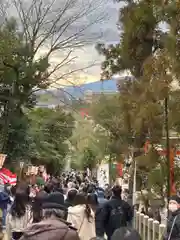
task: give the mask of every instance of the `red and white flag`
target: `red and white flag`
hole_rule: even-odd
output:
[[[17,177],[16,174],[14,174],[9,170],[5,168],[2,168],[0,171],[0,181],[4,183],[5,184],[10,183],[8,184],[15,185],[16,185],[17,181]]]

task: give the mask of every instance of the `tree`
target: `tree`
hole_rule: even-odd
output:
[[[153,85],[150,80],[152,76],[147,76],[148,61],[152,56],[164,47],[163,43],[166,35],[156,27],[161,20],[157,12],[161,10],[158,0],[156,3],[156,11],[154,11],[154,2],[144,1],[129,1],[125,6],[120,9],[119,20],[119,25],[123,31],[121,35],[119,44],[106,46],[102,44],[98,45],[97,48],[101,54],[105,55],[105,60],[102,64],[102,78],[110,77],[114,74],[118,74],[127,69],[133,76],[130,80],[126,80],[119,84],[120,95],[123,95],[123,101],[125,105],[129,104],[129,112],[131,112],[131,119],[134,119],[131,123],[131,130],[136,140],[137,145],[142,147],[147,137],[156,142],[162,134],[162,126],[159,124],[162,120],[163,108],[161,103],[162,97],[159,96],[165,85],[162,81],[153,81]],[[141,142],[137,144],[138,140]]]
[[[45,77],[45,72],[48,66],[48,62],[43,59],[40,59],[29,66],[28,61],[28,57],[29,53],[25,47],[22,39],[17,30],[16,22],[11,20],[6,25],[1,27],[0,32],[0,54],[1,82],[0,100],[1,110],[0,124],[1,134],[1,151],[5,153],[11,148],[8,144],[13,140],[10,137],[9,132],[15,132],[15,128],[12,127],[16,125],[12,121],[17,119],[21,121],[20,117],[22,117],[22,122],[25,118],[24,108],[31,108],[35,103],[35,96],[31,93],[32,89],[36,86],[42,87],[42,83],[45,87],[45,81],[41,79]],[[24,131],[28,127],[24,125]],[[8,152],[9,156],[11,156],[11,152]]]
[[[102,95],[98,101],[93,103],[91,107],[91,114],[96,123],[98,124],[108,131],[110,135],[111,142],[110,146],[111,152],[114,156],[118,156],[120,154],[124,151],[126,152],[130,143],[131,142],[132,142],[133,133],[131,131],[131,114],[129,111],[128,107],[128,103],[124,105],[122,100],[119,96],[118,94],[112,94],[111,96],[109,95]]]
[[[15,114],[11,117],[11,121],[10,125],[8,129],[8,137],[6,147],[6,153],[8,153],[8,156],[5,162],[6,166],[7,164],[10,168],[12,163],[13,165],[19,161],[25,161],[23,160],[27,158],[28,150],[29,150],[28,141],[28,135],[27,137],[28,127],[29,121],[26,115],[25,115],[21,112],[15,112]]]
[[[179,20],[179,14],[177,10],[177,2],[168,1],[164,6],[161,1],[153,1],[143,0],[141,1],[127,1],[126,5],[120,9],[119,22],[122,32],[119,44],[107,46],[101,44],[97,46],[98,51],[105,56],[105,60],[102,64],[102,79],[111,77],[115,74],[120,74],[125,70],[131,73],[132,77],[130,81],[125,80],[123,83],[119,83],[119,88],[120,96],[126,106],[130,106],[129,110],[131,117],[131,131],[135,140],[134,147],[142,147],[148,137],[154,149],[157,143],[161,143],[163,134],[164,110],[164,100],[171,95],[171,85],[174,79],[178,78],[179,71],[178,70],[179,62],[177,58],[179,53],[178,47],[179,41],[178,32]],[[159,164],[159,156],[153,162],[149,162],[149,169],[144,171],[149,174],[154,173]],[[170,31],[165,33],[161,31],[158,25],[162,20],[168,23]],[[141,160],[147,163],[149,156],[145,156],[141,154],[137,159],[137,164]]]
[[[76,123],[76,127],[74,129],[72,136],[70,139],[71,143],[74,148],[74,152],[72,156],[72,157],[76,162],[76,167],[81,168],[81,169],[89,167],[90,169],[94,168],[97,164],[103,160],[108,153],[109,134],[108,133],[104,128],[94,122],[94,120],[90,118],[88,119],[83,119],[79,114],[75,114]]]
[[[74,120],[71,114],[64,112],[61,108],[51,109],[44,109],[38,108],[33,110],[28,113],[28,117],[30,121],[29,136],[29,144],[30,142],[29,151],[29,159],[33,162],[38,164],[42,163],[49,166],[52,171],[57,173],[63,166],[65,157],[69,150],[68,143],[67,145],[66,140],[71,136],[74,125]]]
[[[154,1],[143,0],[141,1],[128,1],[126,5],[120,9],[119,14],[119,20],[118,25],[122,32],[120,39],[120,43],[113,45],[112,44],[106,47],[104,44],[99,44],[97,48],[101,54],[105,55],[105,60],[102,64],[102,77],[108,78],[115,74],[119,73],[127,69],[135,78],[141,77],[143,72],[143,65],[146,60],[155,52],[163,47],[164,33],[157,28],[158,23],[162,20],[156,15],[159,9],[159,5],[158,1],[154,2]],[[121,2],[127,2],[122,0]]]
[[[26,2],[19,0],[12,0],[10,5],[6,4],[8,1],[2,1],[1,10],[3,14],[3,20],[0,29],[0,82],[1,86],[0,95],[0,103],[1,115],[0,119],[1,139],[1,144],[0,148],[1,152],[6,153],[12,159],[17,157],[8,152],[11,148],[8,144],[12,141],[9,131],[15,134],[17,129],[13,127],[12,120],[14,115],[18,112],[16,119],[21,116],[24,120],[25,108],[32,108],[36,102],[36,97],[35,93],[41,89],[45,89],[51,85],[65,79],[70,75],[77,71],[83,69],[74,69],[71,63],[76,60],[73,54],[73,50],[78,47],[83,46],[92,37],[87,34],[91,26],[99,21],[103,18],[101,8],[101,2],[95,5],[93,0],[84,4],[80,1],[68,0],[64,0],[60,5],[53,1],[46,1],[42,0]],[[52,62],[52,58],[57,58],[60,52],[60,59],[57,64]],[[9,18],[12,14],[7,14],[13,9],[15,18]],[[96,11],[97,7],[100,12],[98,15]]]

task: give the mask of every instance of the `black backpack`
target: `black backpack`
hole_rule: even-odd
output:
[[[127,225],[126,214],[126,210],[123,205],[123,201],[122,204],[117,203],[115,206],[110,206],[110,208],[108,212],[109,212],[108,220],[107,224],[108,228],[111,232],[112,233],[117,229],[121,227],[126,227]]]

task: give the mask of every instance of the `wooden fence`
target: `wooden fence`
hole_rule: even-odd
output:
[[[143,214],[136,211],[134,217],[134,227],[140,234],[142,238],[142,240],[163,240],[163,237],[166,229],[166,225],[162,224],[161,224],[157,221]]]

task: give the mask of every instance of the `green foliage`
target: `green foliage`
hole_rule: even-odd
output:
[[[74,125],[74,120],[71,114],[64,112],[61,108],[51,109],[44,109],[38,108],[33,110],[28,113],[28,117],[30,121],[29,136],[29,140],[30,144],[29,149],[29,157],[31,161],[35,163],[52,164],[54,170],[58,172],[63,165],[64,161],[66,155],[69,150],[68,143],[67,145],[66,140],[71,136]]]
[[[105,56],[105,60],[102,65],[103,74],[102,77],[104,78],[108,78],[114,74],[118,73],[124,70],[129,70],[133,76],[138,77],[142,76],[143,69],[143,65],[146,59],[156,50],[161,47],[161,37],[158,37],[164,35],[156,30],[158,20],[154,14],[154,1],[143,1],[135,2],[131,1],[120,9],[119,18],[119,26],[123,31],[120,38],[120,43],[116,45],[110,45],[106,48],[105,45],[101,44],[97,47],[100,53]],[[153,38],[157,35],[157,39]]]
[[[157,166],[160,162],[159,155],[157,151],[154,147],[152,147],[149,152],[145,155],[144,154],[139,156],[136,158],[135,159],[137,163],[138,168],[142,170],[147,172],[151,169],[152,169]]]
[[[10,125],[8,129],[8,140],[7,138],[6,150],[4,147],[4,152],[8,153],[8,158],[7,156],[6,164],[10,164],[13,162],[15,162],[26,159],[27,157],[27,153],[29,149],[28,138],[27,134],[29,121],[26,115],[25,115],[21,112],[17,112],[12,116],[11,120]]]
[[[128,140],[131,140],[132,136],[130,136],[131,127],[129,124],[128,118],[130,117],[130,114],[127,107],[126,111],[122,111],[122,107],[120,99],[118,95],[114,94],[115,95],[108,96],[102,95],[102,97],[97,102],[93,103],[92,107],[91,108],[91,113],[93,117],[94,120],[108,131],[110,135],[112,143],[112,148],[114,145],[114,153],[118,152],[118,151],[125,142],[128,143]]]
[[[81,162],[82,162],[85,169],[87,169],[87,166],[90,170],[91,169],[96,166],[96,162],[97,164],[96,159],[97,161],[96,157],[97,157],[91,148],[88,147],[84,149],[82,156]]]
[[[37,101],[35,93],[41,89],[46,89],[52,84],[56,83],[79,70],[80,69],[71,69],[70,63],[75,58],[71,55],[73,50],[87,40],[83,34],[91,24],[95,23],[100,18],[93,14],[95,8],[94,4],[90,3],[85,5],[79,2],[79,6],[73,1],[64,1],[64,3],[59,5],[55,1],[31,0],[26,2],[15,0],[10,3],[6,0],[2,2],[1,15],[2,19],[0,29],[0,122],[0,152],[7,153],[9,162],[24,157],[25,147],[28,137],[27,132],[29,123],[26,116],[26,111],[34,107]],[[73,26],[79,23],[89,13],[93,20],[80,26],[75,30]],[[60,61],[51,62],[50,57],[59,57]],[[13,14],[14,18],[10,18],[13,7]],[[55,132],[49,124],[48,128]],[[60,56],[56,55],[60,51]],[[68,64],[70,67],[66,67]]]
[[[47,59],[40,59],[32,61],[32,52],[29,51],[28,43],[24,41],[18,30],[18,25],[14,19],[10,20],[5,26],[1,25],[0,32],[0,82],[1,86],[0,93],[0,110],[1,108],[0,124],[1,136],[0,134],[1,143],[0,147],[1,151],[8,154],[8,160],[16,160],[19,158],[23,158],[25,153],[26,148],[28,121],[24,109],[27,108],[31,108],[35,105],[36,101],[35,95],[33,93],[34,88],[48,87],[48,80],[46,76],[47,69],[49,66]]]
[[[75,114],[76,123],[76,127],[74,128],[72,136],[70,139],[70,141],[74,149],[73,151],[72,158],[76,163],[76,167],[79,168],[83,169],[85,167],[89,167],[91,168],[96,166],[96,164],[102,161],[108,153],[108,149],[109,137],[108,133],[102,126],[98,125],[91,119],[83,119],[79,114]]]
[[[120,107],[122,116],[128,112],[128,119],[119,125],[125,127],[127,122],[131,134],[134,138],[133,146],[139,148],[145,143],[147,137],[153,145],[157,143],[161,145],[164,132],[164,98],[168,99],[168,108],[169,126],[170,130],[180,132],[179,100],[179,90],[172,91],[172,85],[175,79],[178,82],[180,78],[180,62],[179,58],[180,54],[179,40],[180,28],[180,14],[178,10],[180,1],[165,1],[164,5],[161,1],[151,1],[147,0],[135,1],[120,1],[126,3],[119,11],[119,26],[122,31],[119,44],[106,46],[100,43],[97,47],[99,53],[103,55],[105,59],[102,64],[102,79],[110,78],[115,74],[120,74],[126,70],[132,75],[132,79],[119,82]],[[141,172],[148,174],[148,178],[146,188],[153,189],[161,195],[164,194],[164,189],[167,178],[167,162],[161,159],[157,156],[152,156],[151,151],[147,156],[140,155],[136,160]],[[158,27],[161,22],[167,23],[167,32],[165,33]],[[180,167],[176,165],[175,172]],[[115,127],[119,119],[114,124]],[[124,143],[128,142],[123,139]],[[124,110],[121,106],[125,106]]]
[[[125,5],[120,8],[119,17],[119,25],[122,31],[120,42],[116,45],[112,45],[106,46],[101,44],[97,47],[100,54],[104,55],[105,60],[102,64],[103,78],[110,77],[115,74],[121,74],[125,69],[132,74],[133,79],[124,81],[119,83],[119,88],[121,101],[128,109],[130,118],[129,125],[131,129],[131,133],[136,140],[136,146],[141,146],[147,137],[154,143],[160,142],[163,134],[164,104],[164,98],[171,94],[171,85],[174,79],[179,79],[178,68],[179,61],[178,58],[179,50],[178,46],[179,22],[179,13],[176,8],[179,2],[171,1],[163,5],[161,1],[153,1],[144,0],[140,1],[127,1]],[[169,24],[169,33],[163,33],[157,25],[163,21]],[[175,107],[172,107],[171,114],[177,116],[175,109],[177,110],[178,100]],[[175,127],[171,119],[171,126]],[[172,106],[171,97],[169,105]]]

